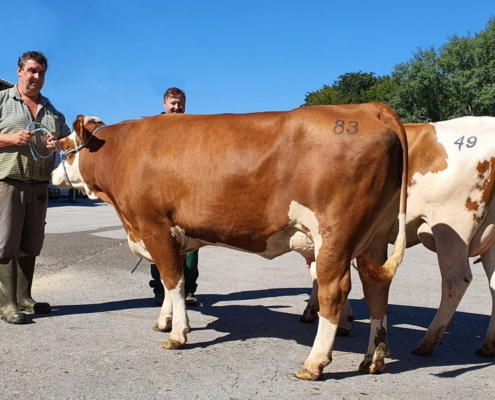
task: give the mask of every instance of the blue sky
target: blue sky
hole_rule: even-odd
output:
[[[397,64],[408,61],[419,48],[440,47],[453,35],[463,36],[484,30],[490,17],[495,15],[495,2],[491,0],[340,1],[324,0],[189,0],[178,1],[158,0],[84,0],[25,0],[4,2],[1,6],[1,27],[0,78],[17,83],[16,60],[25,50],[41,50],[47,56],[50,63],[43,92],[66,117],[70,126],[78,114],[100,116],[107,124],[161,113],[164,89],[176,85],[187,93],[187,112],[201,114],[224,113],[240,113],[293,109],[304,103],[306,93],[320,89],[324,84],[331,85],[340,75],[351,72],[373,72],[377,75],[389,74]]]

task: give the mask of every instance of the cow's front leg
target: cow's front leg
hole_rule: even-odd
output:
[[[363,289],[366,301],[368,305],[370,313],[370,334],[368,348],[364,358],[359,367],[359,371],[364,373],[375,374],[383,372],[385,368],[385,357],[390,354],[387,339],[387,310],[388,296],[390,284],[371,284],[363,281]]]
[[[332,360],[332,352],[338,327],[339,319],[350,289],[350,277],[349,260],[338,258],[341,261],[329,262],[327,256],[324,261],[320,258],[317,271],[318,279],[318,298],[320,313],[317,334],[311,351],[303,366],[296,377],[307,380],[317,380],[321,375],[325,366],[327,366]]]
[[[155,331],[169,332],[172,330],[173,308],[172,300],[172,296],[164,285],[165,294],[163,303],[160,312],[160,314],[153,328]]]
[[[170,331],[169,337],[162,347],[168,349],[176,349],[184,347],[187,340],[187,334],[190,330],[189,320],[187,315],[185,299],[185,295],[183,271],[183,259],[180,255],[178,243],[170,236],[162,236],[153,236],[145,243],[151,254],[160,273],[161,280],[165,290],[165,297],[160,312],[159,316],[153,328],[158,331]]]
[[[170,289],[165,286],[165,299],[158,319],[157,324],[164,322],[167,329],[169,329],[170,319],[171,317],[171,331],[169,337],[162,347],[166,349],[178,349],[183,347],[187,341],[187,335],[190,331],[189,321],[186,308],[184,284],[184,278],[181,279],[175,289]],[[173,316],[169,314],[172,309],[173,311]]]

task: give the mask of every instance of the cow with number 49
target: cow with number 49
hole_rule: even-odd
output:
[[[359,270],[365,285],[373,288],[392,279],[405,251],[405,228],[407,161],[407,143],[403,126],[393,110],[379,102],[360,105],[320,106],[301,108],[286,112],[207,115],[166,114],[106,126],[97,118],[78,116],[62,154],[62,161],[53,174],[53,183],[64,188],[72,187],[82,190],[91,198],[99,198],[113,205],[127,232],[130,249],[138,256],[154,262],[159,270],[167,294],[154,329],[171,333],[163,348],[176,349],[184,346],[190,329],[185,303],[181,255],[206,245],[218,245],[258,254],[270,259],[293,250],[300,253],[310,264],[315,254],[319,284],[320,322],[312,350],[297,376],[302,379],[317,380],[330,362],[339,319],[350,288],[350,261],[360,255]],[[385,313],[386,299],[372,299],[370,308],[375,326],[373,355],[366,362],[370,370],[380,370],[387,351],[386,336],[380,328],[380,319]],[[390,232],[399,217],[400,230],[391,258],[382,257]]]

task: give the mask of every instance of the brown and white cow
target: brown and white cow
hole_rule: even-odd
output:
[[[339,318],[350,288],[350,260],[362,254],[368,255],[359,272],[371,287],[378,282],[390,282],[402,258],[405,247],[405,222],[407,150],[404,128],[394,112],[384,104],[370,103],[365,105],[319,106],[296,109],[292,111],[243,114],[198,115],[166,114],[106,126],[99,120],[78,115],[63,154],[64,160],[53,173],[53,184],[66,188],[70,186],[83,190],[90,198],[99,198],[113,205],[127,232],[130,249],[137,255],[157,264],[166,290],[166,297],[155,326],[155,330],[172,332],[163,347],[169,349],[184,347],[190,328],[185,306],[181,254],[206,245],[219,245],[255,253],[270,259],[293,250],[302,254],[309,263],[315,253],[319,283],[320,321],[313,348],[297,376],[303,379],[318,379],[330,361]],[[374,247],[383,248],[398,217],[401,228],[392,257],[373,259]],[[376,363],[380,365],[384,356],[382,334],[375,341],[377,346]],[[376,302],[377,315],[384,315],[386,303]]]
[[[484,356],[495,356],[495,194],[495,117],[464,117],[441,122],[405,125],[409,148],[409,168],[406,235],[408,247],[421,243],[431,251],[436,252],[442,279],[442,294],[439,308],[427,332],[413,353],[418,355],[429,356],[436,345],[441,343],[444,333],[472,278],[469,257],[480,257],[487,276],[492,298],[492,314],[486,336],[476,354]],[[316,319],[317,300],[315,295],[317,291],[313,290],[311,298],[301,320],[308,323]],[[342,316],[341,331],[349,329],[346,316],[351,312],[348,305]],[[396,238],[392,235],[391,242]]]

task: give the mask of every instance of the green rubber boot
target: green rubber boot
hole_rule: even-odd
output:
[[[13,324],[23,324],[27,322],[26,314],[22,312],[18,306],[16,298],[17,272],[17,264],[15,259],[2,259],[0,262],[0,316],[5,322]]]
[[[51,307],[49,303],[43,302],[36,302],[31,296],[31,292],[36,257],[17,257],[17,303],[21,310],[38,314],[45,314],[51,312]]]

